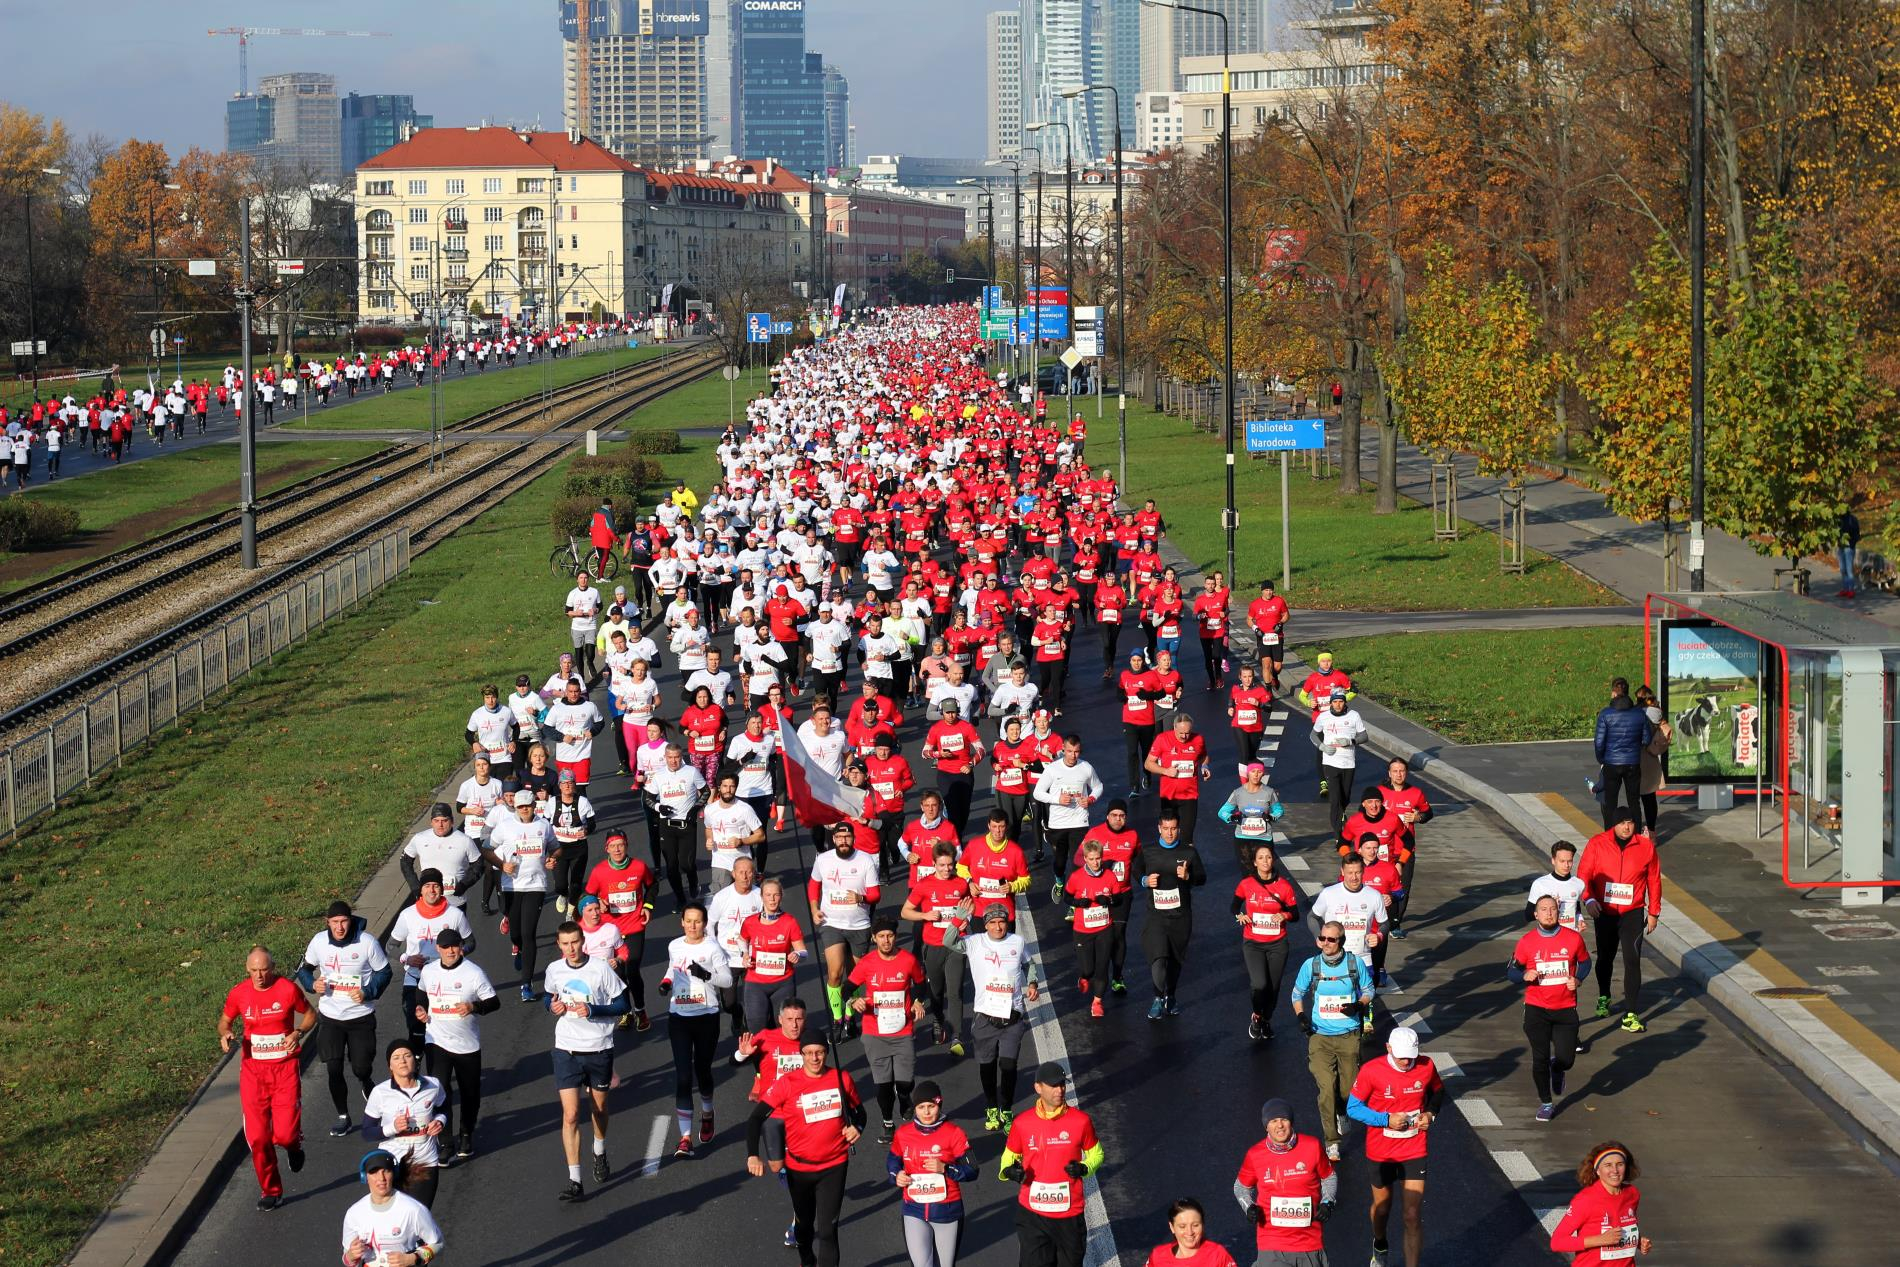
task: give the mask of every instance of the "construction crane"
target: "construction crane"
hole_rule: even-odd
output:
[[[212,36],[236,36],[238,41],[239,97],[248,96],[248,47],[251,37],[258,36],[363,37],[392,38],[392,33],[358,30],[338,30],[302,28],[253,27],[242,26],[210,29],[207,33]]]

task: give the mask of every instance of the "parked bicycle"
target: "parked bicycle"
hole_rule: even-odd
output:
[[[551,573],[557,578],[566,577],[571,578],[584,571],[598,581],[612,581],[618,574],[620,561],[612,551],[603,553],[590,546],[582,547],[576,537],[569,535],[567,546],[557,546],[550,555]]]

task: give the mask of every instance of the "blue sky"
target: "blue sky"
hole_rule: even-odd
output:
[[[72,4],[0,0],[0,42],[13,49],[0,97],[39,113],[62,117],[75,134],[158,140],[177,153],[192,145],[221,147],[223,102],[236,90],[236,40],[206,36],[207,28],[240,25],[390,31],[390,39],[258,38],[251,43],[250,80],[274,72],[317,71],[337,74],[340,92],[408,92],[441,123],[457,125],[489,120],[561,126],[556,0],[464,0],[440,4],[210,0],[85,0]],[[808,0],[808,45],[842,68],[851,81],[860,152],[980,157],[983,149],[984,19],[989,0]]]

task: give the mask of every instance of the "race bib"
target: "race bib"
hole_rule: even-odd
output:
[[[361,988],[361,978],[359,974],[339,972],[326,972],[324,979],[332,990],[356,990]]]
[[[1094,906],[1080,909],[1080,927],[1083,931],[1090,932],[1098,931],[1109,926],[1112,921],[1112,912],[1108,907]]]
[[[716,742],[716,735],[703,735],[695,734],[692,742],[693,750],[698,753],[710,753],[714,751]]]
[[[628,890],[618,890],[607,893],[607,907],[611,914],[620,915],[631,913],[637,907],[638,897],[636,892]]]
[[[946,1200],[948,1192],[947,1176],[941,1173],[911,1172],[909,1185],[905,1192],[905,1199],[916,1204],[933,1204]]]
[[[1194,777],[1194,765],[1192,761],[1178,761],[1171,762],[1172,777],[1179,779],[1190,779]]]
[[[1406,1139],[1415,1137],[1418,1133],[1416,1113],[1389,1114],[1388,1125],[1382,1128],[1385,1137],[1393,1139]],[[1398,1120],[1407,1124],[1402,1127],[1391,1125]]]
[[[789,957],[786,952],[760,951],[754,953],[753,960],[754,970],[761,975],[782,976],[787,968]]]
[[[798,1103],[800,1112],[807,1124],[838,1119],[842,1114],[842,1092],[836,1087],[805,1093],[799,1096]]]
[[[895,796],[895,788],[894,781],[875,781],[872,786],[881,798],[890,799]]]
[[[1122,623],[1122,613],[1120,608],[1108,607],[1102,610],[1100,617],[1101,622],[1107,624],[1117,624]]]
[[[962,752],[965,746],[965,741],[963,736],[959,734],[950,734],[943,737],[939,744],[940,751],[946,755]]]
[[[1153,910],[1162,911],[1171,911],[1180,909],[1182,902],[1182,891],[1177,888],[1156,888],[1151,890]]]
[[[585,828],[569,826],[554,828],[554,834],[557,841],[563,843],[572,843],[584,839],[587,833]]]
[[[691,1005],[699,1005],[707,1002],[707,983],[683,967],[678,969],[678,975],[683,979],[673,992],[675,1002]]]
[[[1019,788],[1025,785],[1025,776],[1023,770],[1017,767],[1004,767],[998,773],[998,785],[1007,788]]]
[[[847,911],[855,909],[858,904],[856,894],[850,891],[832,891],[827,894],[826,903],[828,907]]]
[[[1237,707],[1235,716],[1236,724],[1241,727],[1250,727],[1258,723],[1259,715],[1257,708],[1250,707]]]
[[[1262,646],[1279,646],[1281,639],[1279,633],[1275,632],[1261,633],[1259,640]]]
[[[905,991],[874,991],[871,1001],[879,1033],[883,1035],[894,1035],[905,1027],[908,1012]]]
[[[1280,912],[1254,912],[1251,916],[1251,925],[1254,931],[1264,933],[1278,933],[1282,927],[1284,920],[1284,915]]]
[[[1265,838],[1268,834],[1267,818],[1259,813],[1247,813],[1242,816],[1239,825],[1236,829],[1236,835],[1247,838]]]
[[[1599,1261],[1616,1261],[1632,1259],[1636,1256],[1640,1243],[1640,1235],[1638,1226],[1632,1224],[1618,1228],[1622,1240],[1616,1245],[1603,1248],[1598,1250]]]
[[[1565,984],[1570,975],[1570,964],[1566,961],[1538,961],[1534,964],[1540,986],[1561,986]]]
[[[986,876],[977,878],[976,885],[978,894],[983,897],[999,899],[1005,896],[1007,886],[1003,880]]]
[[[1293,1196],[1269,1196],[1268,1211],[1268,1222],[1270,1226],[1281,1228],[1303,1228],[1311,1225],[1312,1219],[1312,1199],[1308,1196],[1291,1197]]]
[[[1006,1019],[1012,1014],[1015,998],[1015,990],[1012,983],[998,980],[992,980],[986,982],[975,1002],[975,1009],[978,1013],[1000,1019]]]
[[[258,1034],[248,1035],[249,1052],[253,1059],[274,1061],[283,1059],[291,1053],[291,1034]]]
[[[1179,632],[1179,624],[1171,621],[1161,624],[1159,631],[1159,636],[1163,638],[1178,638]]]
[[[1144,697],[1137,694],[1129,694],[1126,698],[1126,705],[1129,711],[1143,711],[1149,707],[1150,701]]]
[[[1342,921],[1345,937],[1345,951],[1358,955],[1365,953],[1367,934],[1367,920],[1363,917]]]
[[[1347,1019],[1350,1000],[1346,995],[1322,994],[1316,998],[1316,1013],[1322,1019],[1341,1021]]]
[[[957,906],[938,906],[932,908],[933,926],[939,928],[949,928],[957,912]]]
[[[1062,1215],[1070,1211],[1072,1200],[1071,1185],[1068,1181],[1048,1182],[1034,1181],[1027,1187],[1028,1207],[1032,1212],[1047,1215]]]
[[[803,1064],[802,1056],[796,1053],[780,1053],[773,1058],[776,1071],[778,1075],[783,1076],[801,1068]]]
[[[1633,884],[1609,882],[1605,886],[1605,894],[1606,900],[1609,904],[1626,907],[1635,905],[1635,892]]]

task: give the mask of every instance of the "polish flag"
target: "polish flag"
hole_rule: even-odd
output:
[[[865,791],[848,786],[820,766],[805,750],[794,726],[788,720],[778,728],[787,784],[795,817],[800,825],[809,828],[831,824],[864,815]]]

